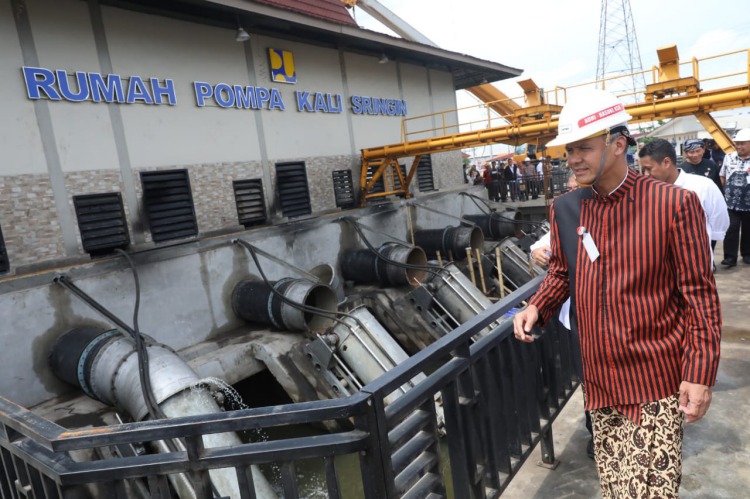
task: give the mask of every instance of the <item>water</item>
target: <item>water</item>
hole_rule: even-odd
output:
[[[325,463],[323,458],[315,458],[295,461],[295,469],[299,494],[301,499],[327,499],[328,495],[325,474]],[[290,402],[287,395],[271,375],[265,376],[260,374],[254,376],[251,384],[248,380],[238,383],[238,387],[246,393],[246,397],[254,402],[256,407],[281,404]],[[298,438],[326,434],[325,430],[315,428],[309,425],[290,425],[281,427],[253,429],[237,433],[244,443]],[[360,473],[358,454],[335,456],[334,460],[339,482],[342,498],[360,498],[364,496]],[[249,409],[250,407],[236,388],[217,378],[206,378],[201,381],[210,387],[220,405],[227,410]],[[281,474],[281,463],[258,466],[280,498],[284,496]],[[256,390],[259,385],[264,390]],[[284,394],[280,397],[279,389]],[[257,387],[252,391],[251,386]]]

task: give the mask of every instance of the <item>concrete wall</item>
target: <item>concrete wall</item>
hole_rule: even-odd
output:
[[[261,264],[268,278],[273,281],[286,277],[301,277],[295,269],[308,270],[320,264],[330,264],[341,274],[339,262],[343,250],[366,248],[353,229],[337,216],[328,216],[278,226],[266,227],[177,246],[133,254],[139,273],[141,293],[139,323],[143,332],[178,350],[209,339],[215,340],[244,324],[232,311],[230,297],[235,285],[243,279],[260,279],[260,275],[247,250],[231,242],[236,237],[240,237],[289,265],[285,266],[261,257]],[[0,377],[0,395],[30,407],[72,389],[54,377],[47,365],[49,352],[60,335],[76,326],[97,325],[108,330],[112,325],[67,290],[52,282],[54,278],[63,274],[126,323],[131,325],[135,295],[133,276],[122,258],[113,257],[85,264],[7,280],[0,285],[0,317],[4,318],[0,331],[0,363],[7,375]],[[409,240],[409,221],[403,202],[346,212],[375,232],[364,229],[365,235],[375,247],[390,240],[383,233],[404,241]],[[423,196],[418,203],[457,216],[466,213],[478,213],[476,205],[455,190]],[[457,224],[457,219],[414,206],[410,212],[415,229],[428,229]]]
[[[335,208],[331,171],[350,168],[358,186],[360,148],[401,142],[401,117],[353,115],[348,108],[351,95],[400,99],[407,101],[409,116],[456,108],[451,74],[398,63],[378,64],[377,58],[253,34],[250,43],[235,43],[233,30],[129,11],[77,0],[28,0],[0,4],[0,86],[5,92],[0,128],[0,220],[13,275],[62,263],[86,262],[71,198],[76,194],[122,192],[133,250],[154,247],[142,211],[140,172],[158,169],[186,168],[189,172],[200,234],[238,229],[231,182],[239,179],[262,178],[270,215],[277,215],[274,164],[286,161],[305,161],[314,216]],[[75,88],[74,71],[174,80],[177,105],[118,104],[27,99],[21,66],[66,70]],[[287,110],[224,109],[210,102],[204,107],[196,106],[193,81],[278,88]],[[295,103],[295,90],[341,94],[344,112],[333,114],[298,112]],[[271,82],[269,75],[268,47],[293,51],[298,75],[297,85]],[[433,156],[435,185],[442,189],[461,185],[461,177],[452,173],[454,162],[460,163],[459,152]]]

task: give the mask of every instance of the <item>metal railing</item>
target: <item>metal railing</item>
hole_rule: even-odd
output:
[[[485,185],[488,191],[488,199],[498,201],[524,201],[541,197],[553,198],[570,190],[567,184],[570,173],[567,168],[556,168],[544,176],[536,175],[518,175],[513,179],[507,179],[493,176],[491,181]],[[477,186],[484,182],[480,177]]]
[[[474,335],[535,293],[542,279],[538,277],[473,319],[451,332],[348,398],[310,402],[70,431],[8,400],[0,398],[0,455],[3,467],[0,489],[3,498],[131,497],[169,498],[169,475],[188,477],[198,499],[212,497],[208,470],[231,467],[236,471],[242,499],[256,498],[250,466],[272,463],[280,468],[282,496],[299,498],[296,465],[300,460],[317,459],[324,461],[325,491],[330,498],[344,497],[334,457],[348,455],[358,458],[362,487],[356,497],[375,498],[416,497],[447,497],[446,476],[451,474],[452,497],[499,497],[537,443],[541,443],[543,463],[555,462],[551,424],[576,387],[568,334],[558,334],[555,325],[549,325],[536,342],[527,345],[512,338],[512,321],[508,320],[478,340]],[[204,448],[202,436],[206,434],[338,421],[340,430],[321,435],[254,442],[228,447]],[[137,451],[146,443],[180,438],[185,450],[151,454]],[[420,372],[428,375],[423,381],[386,407],[385,398]],[[444,427],[438,428],[436,397],[446,417]]]
[[[523,105],[525,98],[524,94],[496,101],[485,102],[448,110],[405,118],[401,123],[402,141],[407,142],[442,135],[450,135],[470,130],[482,130],[505,126],[513,122],[514,114],[500,114],[493,109],[493,104],[505,104],[510,101]],[[743,49],[699,58],[694,57],[679,62],[679,67],[689,69],[689,74],[683,75],[692,77],[701,82],[703,87],[719,88],[750,84],[750,49]],[[542,101],[548,104],[563,106],[567,101],[570,95],[583,88],[602,88],[614,93],[626,103],[642,101],[646,88],[638,88],[627,92],[621,88],[630,88],[628,84],[620,85],[624,81],[628,82],[637,76],[642,76],[647,86],[659,82],[660,67],[654,67],[631,73],[612,75],[600,80],[589,80],[578,84],[563,86],[555,86],[544,90]],[[461,119],[457,118],[457,114],[463,115]]]

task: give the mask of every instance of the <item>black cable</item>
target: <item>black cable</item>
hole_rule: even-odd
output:
[[[150,377],[148,353],[147,348],[140,333],[138,320],[140,304],[140,286],[138,273],[135,264],[131,258],[124,250],[117,248],[115,251],[125,258],[129,265],[132,271],[135,285],[135,300],[133,316],[133,329],[139,368],[139,378],[141,383],[142,393],[146,402],[149,412],[154,419],[165,419],[167,418],[159,406],[154,395]]]
[[[128,253],[118,247],[114,250],[125,258],[131,268],[133,275],[135,287],[135,300],[133,316],[133,329],[139,368],[139,378],[141,383],[142,393],[152,419],[168,419],[156,401],[151,382],[147,346],[143,343],[143,338],[139,330],[139,324],[138,320],[140,304],[140,283],[136,265]],[[164,442],[171,452],[176,452],[179,450],[175,443],[170,439],[165,439]],[[212,494],[216,499],[221,497],[212,480],[209,479]]]

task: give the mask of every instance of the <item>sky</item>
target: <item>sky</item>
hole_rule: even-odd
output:
[[[593,80],[596,75],[602,0],[378,0],[385,6],[442,48],[524,70],[521,77],[493,83],[510,97],[517,97],[523,93],[515,81],[531,77],[538,86],[547,89],[557,86],[566,86]],[[658,63],[656,48],[676,44],[682,61],[750,48],[750,2],[746,0],[715,0],[711,2],[698,2],[694,0],[629,0],[643,69],[649,69]],[[359,25],[367,29],[394,34],[360,9],[355,7],[354,16]],[[715,64],[700,63],[701,77],[722,74],[722,69]],[[470,106],[478,101],[466,92],[458,92],[458,107]],[[741,69],[748,59],[744,54],[723,60]],[[740,84],[735,81],[705,82],[703,88]],[[689,76],[687,68],[683,65],[680,76]]]

